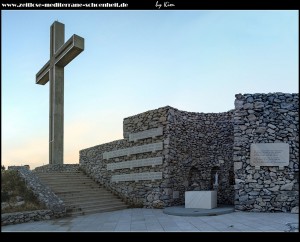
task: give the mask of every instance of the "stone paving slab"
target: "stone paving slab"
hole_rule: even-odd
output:
[[[134,209],[128,209],[110,212],[100,213],[74,217],[62,218],[53,220],[41,221],[13,225],[3,226],[1,228],[2,232],[93,232],[181,232],[298,232],[299,219],[298,214],[284,213],[269,213],[247,212],[235,212],[213,216],[203,216],[199,217],[187,216],[177,216],[165,214],[162,209],[132,208]]]
[[[234,212],[234,206],[219,206],[215,208],[211,209],[191,208],[185,208],[184,204],[183,206],[177,206],[164,208],[163,212],[166,214],[180,216],[214,216],[223,214],[230,213]]]

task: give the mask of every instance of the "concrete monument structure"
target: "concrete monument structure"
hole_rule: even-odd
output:
[[[84,50],[84,40],[81,36],[74,35],[65,43],[65,33],[64,24],[56,21],[50,26],[50,59],[41,69],[36,75],[36,84],[44,85],[50,80],[50,95],[49,126],[49,164],[63,164],[63,148],[64,126],[64,67],[69,63]]]
[[[158,208],[185,204],[189,207],[202,208],[213,208],[219,204],[234,205],[236,210],[271,212],[281,211],[285,212],[298,211],[299,203],[299,93],[275,93],[235,94],[235,108],[224,113],[200,113],[183,111],[167,106],[125,118],[123,122],[123,139],[118,140],[84,149],[80,151],[80,166],[89,176],[120,197],[129,205]],[[36,75],[36,83],[43,85],[50,81],[49,144],[49,164],[63,164],[63,133],[64,67],[84,50],[84,38],[74,35],[64,43],[64,25],[56,21],[52,25],[50,31],[50,59]]]
[[[200,113],[181,111],[175,108],[168,106],[138,114],[124,119],[123,124],[123,139],[118,140],[84,149],[80,151],[80,166],[91,177],[122,198],[129,204],[137,206],[160,208],[185,204],[188,207],[211,209],[220,204],[234,205],[236,210],[270,212],[280,211],[284,212],[297,211],[299,204],[299,93],[257,93],[255,94],[236,94],[235,109],[220,113]]]

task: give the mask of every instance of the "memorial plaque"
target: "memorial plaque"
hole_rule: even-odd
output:
[[[156,128],[143,131],[135,133],[130,133],[129,136],[129,141],[135,141],[151,137],[152,138],[159,136],[161,136],[163,133],[163,128],[161,127],[157,128]]]
[[[122,162],[114,163],[107,164],[107,170],[115,170],[119,169],[130,168],[131,169],[136,167],[153,166],[162,164],[162,157],[157,157],[153,158],[141,159],[136,160],[126,161]]]
[[[162,172],[145,172],[143,173],[136,173],[117,175],[113,175],[111,178],[111,182],[132,181],[147,180],[151,180],[153,181],[157,179],[162,179]]]
[[[124,156],[128,156],[130,155],[142,153],[153,152],[164,149],[163,148],[163,142],[159,142],[155,143],[149,144],[144,145],[126,148],[113,151],[105,152],[103,154],[103,159],[107,159]]]
[[[260,167],[261,166],[279,166],[279,168],[282,168],[289,165],[289,144],[285,143],[257,143],[255,144],[251,144],[250,151],[250,164],[256,168],[256,169]]]

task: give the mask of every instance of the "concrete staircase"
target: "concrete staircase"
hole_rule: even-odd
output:
[[[103,187],[95,182],[90,178],[78,170],[73,172],[50,172],[46,173],[40,172],[36,172],[37,176],[40,178],[41,182],[50,187],[54,193],[64,201],[69,215],[80,215],[93,213],[113,211],[127,208],[127,206],[121,199],[114,195]]]

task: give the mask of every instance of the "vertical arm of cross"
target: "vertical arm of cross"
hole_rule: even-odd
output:
[[[56,66],[55,61],[55,56],[60,47],[63,46],[65,38],[64,36],[65,34],[64,24],[60,23],[56,21],[51,25],[50,32],[50,68],[49,72],[50,84],[50,92],[49,101],[50,105],[49,114],[49,158],[50,164],[63,164],[63,144],[64,122],[64,68]]]
[[[64,24],[63,24],[56,21],[51,25],[50,34],[50,58],[52,58],[61,46],[64,44],[65,40],[65,31]]]
[[[51,25],[50,30],[50,59],[41,69],[36,75],[36,84],[38,84],[45,85],[50,79],[50,69],[54,68],[55,62],[55,54],[58,50],[64,43],[64,24],[63,24],[56,21]]]
[[[49,164],[63,164],[63,150],[64,118],[64,67],[83,51],[84,47],[84,40],[81,36],[74,35],[64,44],[64,24],[55,21],[50,28],[50,59],[36,75],[36,83],[43,85],[50,81],[50,96],[49,125]]]

